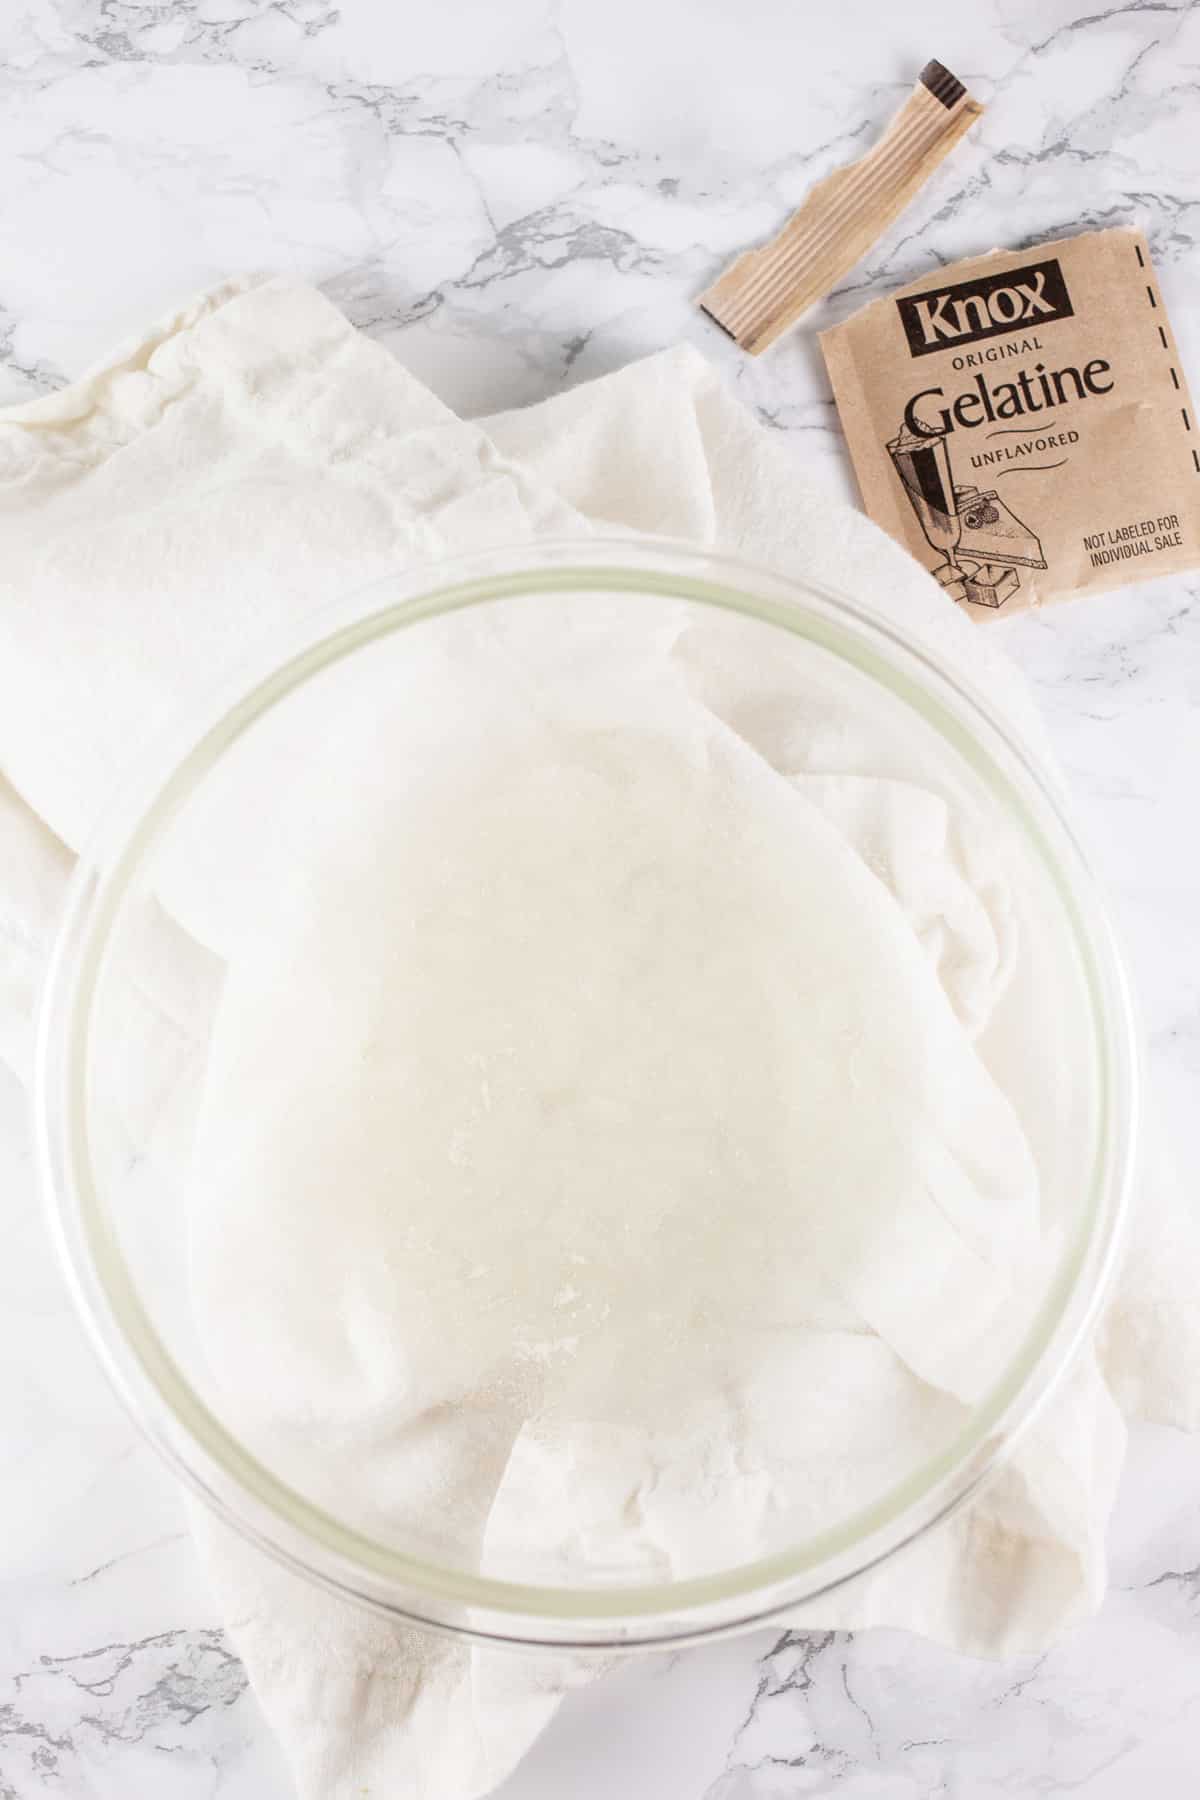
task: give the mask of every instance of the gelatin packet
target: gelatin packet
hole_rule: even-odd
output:
[[[1200,432],[1145,238],[1134,229],[1114,228],[960,262],[873,303],[821,335],[822,348],[866,511],[929,568],[948,595],[977,617],[991,617],[1200,565]]]

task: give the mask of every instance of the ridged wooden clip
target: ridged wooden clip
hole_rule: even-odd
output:
[[[930,61],[880,141],[862,159],[835,171],[818,183],[774,240],[739,256],[700,298],[699,304],[740,346],[755,355],[765,349],[819,300],[827,295],[905,209],[944,158],[984,110],[957,79],[938,61]]]

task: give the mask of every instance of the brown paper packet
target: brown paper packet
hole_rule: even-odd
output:
[[[1135,229],[1112,229],[959,262],[864,308],[820,339],[866,511],[933,573],[946,592],[975,616],[1007,615],[1044,602],[1200,566],[1200,432],[1145,240]]]

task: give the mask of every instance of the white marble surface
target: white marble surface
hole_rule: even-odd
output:
[[[753,366],[698,318],[689,299],[729,254],[768,230],[815,176],[866,146],[927,56],[937,54],[992,104],[986,118],[925,195],[811,325],[942,259],[1098,223],[1136,221],[1147,231],[1194,384],[1200,381],[1200,8],[1170,1],[922,0],[895,10],[864,0],[811,10],[792,0],[447,0],[429,7],[379,0],[19,0],[0,15],[0,401],[54,387],[169,302],[233,270],[274,267],[312,277],[458,409],[475,413],[536,399],[685,335],[723,363],[746,397],[837,490],[849,479],[811,327]],[[1079,1794],[1087,1800],[1190,1800],[1200,1789],[1200,1443],[1148,1427],[1136,1436],[1113,1535],[1112,1592],[1101,1615],[1047,1655],[1001,1667],[960,1660],[902,1634],[746,1640],[628,1667],[570,1704],[509,1785],[504,1800],[792,1800],[826,1793],[867,1800]],[[21,1157],[23,1097],[0,1076],[0,1181],[6,1225],[0,1275],[0,1800],[285,1800],[289,1785],[194,1566],[174,1485],[112,1403],[65,1308]],[[1200,1155],[1200,846],[1194,828],[1200,765],[1200,577],[1140,588],[997,627],[1033,681],[1125,918],[1150,1033],[1154,1074],[1189,1169]]]

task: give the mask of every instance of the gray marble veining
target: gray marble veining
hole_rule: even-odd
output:
[[[459,410],[478,414],[537,399],[681,337],[701,345],[813,476],[848,494],[850,482],[813,332],[877,292],[947,258],[1105,223],[1134,221],[1147,231],[1188,368],[1200,380],[1200,7],[1164,0],[1084,5],[1081,0],[921,0],[902,10],[851,0],[820,12],[767,0],[701,9],[684,0],[473,0],[423,9],[351,0],[25,0],[0,18],[0,401],[48,392],[162,308],[232,271],[272,267],[310,277]],[[969,1662],[902,1634],[759,1636],[629,1667],[573,1700],[504,1791],[505,1800],[791,1800],[832,1793],[850,1800],[1004,1800],[1072,1792],[1088,1800],[1190,1800],[1200,1787],[1200,1446],[1162,1429],[1137,1434],[1113,1533],[1111,1594],[1101,1615],[1044,1656],[1002,1666]],[[117,1411],[69,1320],[34,1206],[16,1087],[0,1072],[7,1254],[0,1264],[0,1800],[284,1800],[288,1782],[196,1572],[175,1488]],[[1124,918],[1142,991],[1156,1085],[1185,1158],[1200,1152],[1194,1097],[1200,1072],[1200,852],[1193,829],[1200,756],[1200,582],[1192,578],[1107,596],[1002,627],[1031,680]],[[692,298],[728,257],[773,228],[814,179],[866,148],[929,54],[945,59],[990,105],[983,121],[863,265],[770,357],[751,363],[703,321]]]

